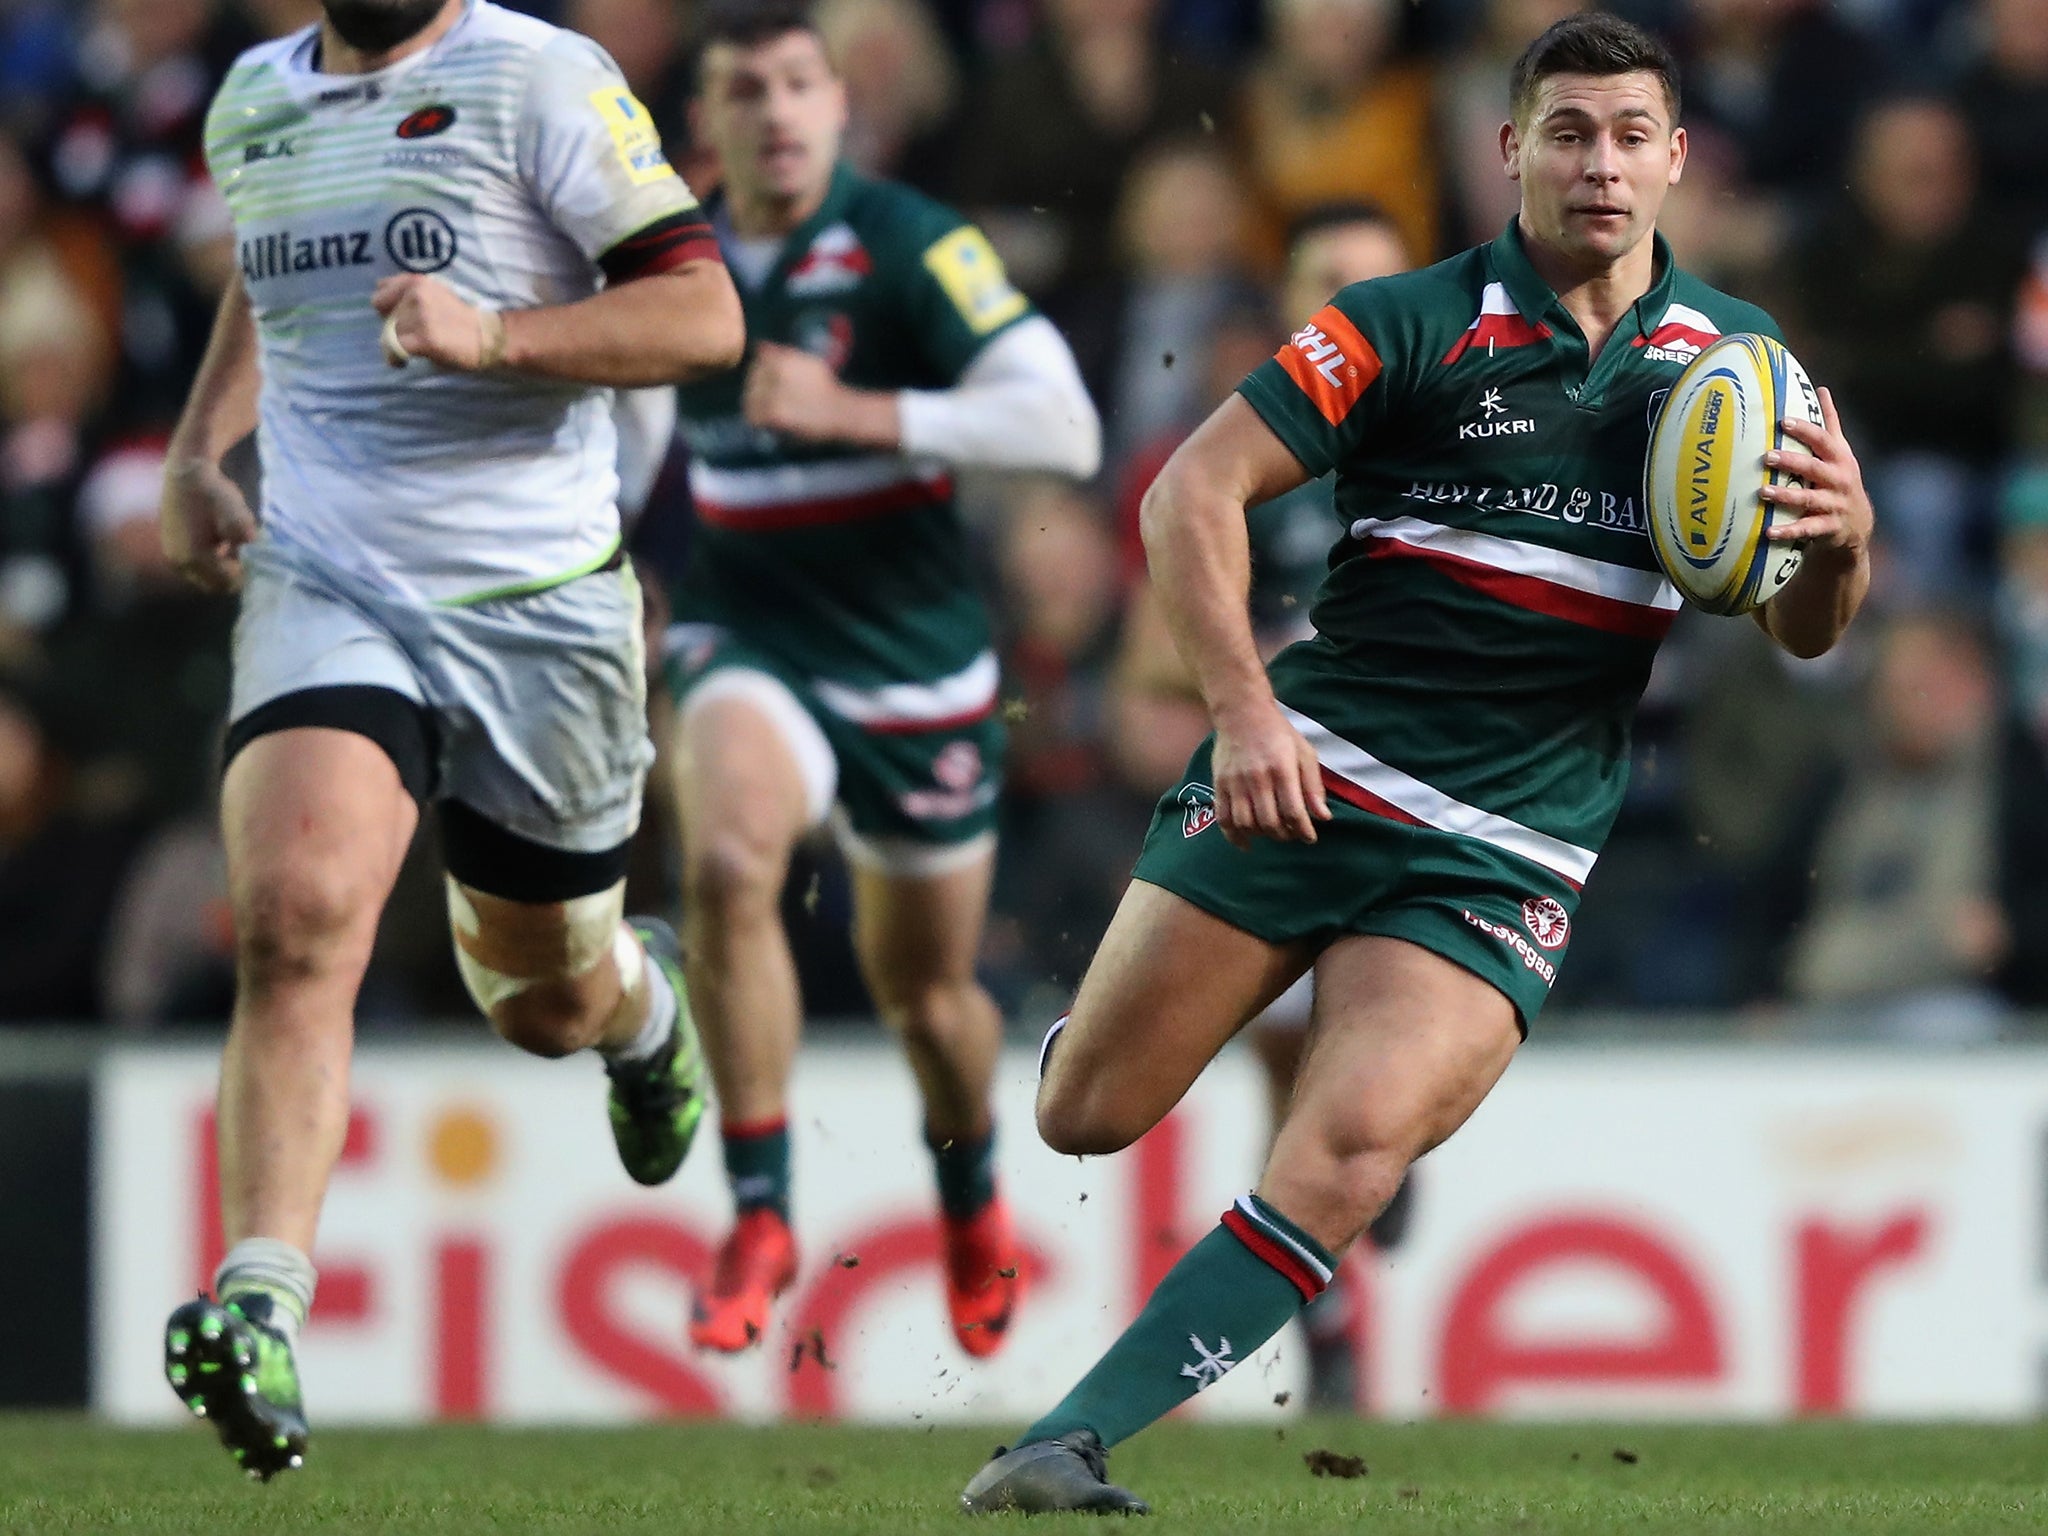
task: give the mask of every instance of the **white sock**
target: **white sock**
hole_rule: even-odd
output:
[[[258,1237],[238,1241],[223,1259],[214,1277],[214,1294],[224,1300],[236,1292],[261,1291],[274,1299],[273,1322],[293,1344],[311,1308],[318,1278],[310,1258],[295,1246],[279,1239]]]
[[[673,1033],[678,1013],[678,1000],[666,973],[660,965],[649,962],[641,951],[639,937],[628,930],[621,930],[621,944],[630,943],[634,948],[639,968],[646,975],[648,1001],[646,1018],[636,1036],[623,1047],[602,1053],[610,1060],[630,1062],[650,1060],[668,1041]],[[622,976],[628,973],[623,962],[620,967]]]

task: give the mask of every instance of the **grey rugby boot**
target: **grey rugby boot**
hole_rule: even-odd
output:
[[[1106,1450],[1093,1430],[1081,1429],[1048,1441],[1033,1442],[996,1454],[973,1478],[959,1497],[962,1511],[971,1515],[1010,1511],[1030,1514],[1073,1511],[1107,1514],[1148,1515],[1149,1506],[1127,1490],[1106,1480]]]

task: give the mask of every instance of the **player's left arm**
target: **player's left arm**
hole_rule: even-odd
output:
[[[845,443],[930,456],[961,466],[1046,471],[1086,479],[1100,467],[1100,421],[1064,338],[1009,282],[998,257],[978,228],[935,217],[930,227],[940,232],[925,245],[915,271],[896,272],[904,325],[921,340],[931,367],[952,384],[940,389],[868,390],[849,385],[825,361],[793,347],[758,342],[742,404],[750,422],[794,439]]]
[[[1783,648],[1797,657],[1814,658],[1833,648],[1865,600],[1870,582],[1874,511],[1829,390],[1818,390],[1824,424],[1817,427],[1801,419],[1786,419],[1783,429],[1805,449],[1774,450],[1765,456],[1766,465],[1796,477],[1801,484],[1767,487],[1763,498],[1796,514],[1795,519],[1770,528],[1765,536],[1775,542],[1804,541],[1807,550],[1798,570],[1775,597],[1755,612],[1759,625]]]

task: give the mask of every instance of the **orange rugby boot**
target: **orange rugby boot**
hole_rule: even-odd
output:
[[[797,1252],[791,1228],[773,1208],[760,1207],[742,1212],[719,1251],[710,1286],[695,1298],[689,1330],[690,1339],[697,1348],[736,1354],[756,1344],[765,1334],[773,1301],[793,1283],[797,1272]]]
[[[948,1308],[955,1336],[969,1355],[982,1359],[993,1355],[1003,1346],[1012,1316],[1024,1289],[1021,1249],[1005,1202],[998,1196],[969,1218],[942,1217]]]

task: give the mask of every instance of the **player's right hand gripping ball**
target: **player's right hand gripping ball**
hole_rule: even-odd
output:
[[[1715,614],[1743,614],[1771,599],[1799,568],[1803,553],[1798,543],[1770,542],[1763,536],[1774,518],[1788,522],[1797,515],[1763,501],[1763,488],[1792,478],[1763,464],[1767,451],[1801,448],[1779,425],[1788,416],[1825,424],[1817,394],[1805,370],[1781,343],[1758,334],[1735,334],[1714,340],[1687,366],[1662,403],[1654,425],[1645,466],[1645,493],[1653,546],[1663,570],[1682,595],[1695,606]]]

